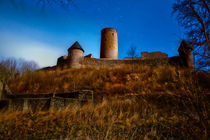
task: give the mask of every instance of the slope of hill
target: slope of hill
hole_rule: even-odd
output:
[[[205,77],[209,75],[198,73],[188,69],[181,69],[169,66],[156,67],[140,66],[136,66],[124,65],[126,66],[112,68],[106,67],[100,69],[90,68],[47,71],[28,72],[20,76],[13,78],[8,81],[8,85],[13,93],[19,94],[20,93],[28,94],[35,93],[62,93],[86,89],[94,91],[95,99],[102,102],[89,103],[81,107],[75,105],[64,110],[54,111],[38,112],[34,113],[30,111],[20,112],[0,112],[0,139],[9,138],[28,139],[32,138],[39,139],[75,139],[73,138],[82,139],[146,139],[208,139],[209,125],[209,96],[205,93],[208,93],[208,80],[201,79],[198,77]]]
[[[100,69],[92,68],[72,69],[44,71],[31,72],[27,72],[21,76],[18,76],[9,80],[8,84],[13,93],[23,93],[27,94],[34,93],[54,93],[69,92],[77,90],[83,90],[85,89],[92,90],[98,95],[121,95],[133,93],[135,94],[166,93],[178,94],[181,93],[186,93],[198,86],[195,80],[196,76],[194,72],[187,69],[180,69],[170,66],[153,67],[145,66],[140,66],[136,65],[133,67],[130,65],[125,65],[121,67],[113,67],[115,68],[105,67]]]

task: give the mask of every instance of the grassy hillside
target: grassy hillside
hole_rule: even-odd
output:
[[[92,90],[98,95],[122,95],[130,93],[136,94],[165,93],[177,94],[188,93],[193,89],[198,87],[198,83],[196,83],[195,79],[195,75],[193,72],[186,69],[176,69],[175,67],[167,66],[157,67],[153,68],[148,66],[137,66],[133,67],[128,65],[123,65],[125,66],[112,68],[107,67],[99,69],[91,68],[75,69],[71,69],[51,71],[26,72],[22,76],[18,76],[9,80],[8,84],[13,93],[23,93],[27,94],[34,93],[51,93],[68,92],[78,90],[82,90],[87,89]]]
[[[208,81],[208,74],[202,73],[196,73],[187,69],[178,69],[174,67],[165,66],[153,68],[146,66],[125,66],[112,68],[105,67],[100,69],[91,68],[59,70],[53,71],[46,71],[28,72],[20,76],[13,78],[7,82],[13,93],[23,93],[27,94],[34,93],[48,93],[67,92],[84,89],[94,90],[96,100],[105,96],[102,102],[94,103],[89,103],[81,107],[73,106],[64,110],[56,111],[38,112],[34,113],[30,111],[24,112],[0,112],[0,139],[11,139],[15,138],[20,139],[50,139],[54,138],[59,139],[67,138],[71,139],[75,138],[82,139],[143,139],[147,140],[160,139],[178,139],[208,139],[210,122],[209,117],[209,99],[207,95],[209,86]]]
[[[76,138],[99,139],[97,140],[106,139],[152,139],[170,140],[191,139],[199,139],[208,140],[209,122],[208,113],[205,101],[202,98],[202,102],[197,103],[195,99],[177,98],[167,95],[158,95],[160,96],[152,95],[148,96],[144,95],[133,98],[125,99],[116,99],[105,100],[101,103],[97,104],[87,104],[83,107],[73,106],[64,110],[32,113],[33,112],[12,112],[0,113],[0,139],[41,139],[62,139],[67,138],[71,139]]]

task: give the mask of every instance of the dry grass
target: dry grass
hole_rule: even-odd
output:
[[[33,112],[8,112],[0,113],[0,139],[6,139],[4,138],[15,139],[62,139],[67,138],[72,139],[78,137],[85,137],[91,139],[147,139],[145,138],[154,139],[207,139],[208,134],[206,134],[209,121],[204,115],[202,121],[201,118],[200,113],[196,111],[195,106],[191,104],[193,102],[179,98],[175,98],[170,95],[153,95],[149,96],[143,95],[144,96],[126,97],[128,99],[113,99],[105,100],[99,104],[93,104],[91,103],[87,104],[82,107],[75,106],[64,110],[32,113]],[[202,111],[203,106],[198,111]]]
[[[76,138],[99,139],[145,139],[153,140],[164,139],[169,140],[178,139],[202,139],[207,140],[209,136],[209,101],[206,92],[207,89],[201,88],[197,79],[197,75],[193,72],[186,69],[178,69],[174,67],[161,67],[153,68],[146,66],[135,66],[135,69],[129,66],[125,66],[118,68],[107,68],[97,69],[91,68],[59,70],[53,71],[41,71],[32,73],[28,73],[10,80],[9,85],[13,92],[20,93],[38,93],[61,92],[66,92],[83,89],[92,89],[98,97],[106,95],[106,99],[101,102],[96,104],[90,103],[83,106],[84,107],[73,106],[64,110],[32,113],[33,112],[4,112],[0,113],[0,139],[62,139],[67,138],[71,139]]]
[[[125,66],[113,68],[109,68],[107,67],[99,69],[91,68],[75,69],[71,69],[51,71],[47,71],[29,72],[15,78],[9,80],[8,84],[13,93],[24,93],[28,94],[33,93],[48,93],[69,92],[77,90],[82,90],[87,89],[92,90],[98,95],[122,95],[130,93],[140,94],[161,93],[171,93],[175,94],[179,93],[188,92],[192,89],[192,86],[196,86],[192,74],[193,73],[186,69],[177,69],[174,67],[164,66],[153,68],[146,66],[135,66],[134,71],[132,66],[126,65]]]

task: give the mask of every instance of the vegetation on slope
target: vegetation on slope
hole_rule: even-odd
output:
[[[23,93],[27,94],[34,93],[59,93],[68,92],[87,89],[94,91],[96,95],[122,95],[130,93],[137,94],[164,93],[163,94],[167,93],[174,94],[187,93],[198,86],[195,80],[195,73],[186,69],[178,69],[174,67],[170,66],[162,66],[153,68],[148,66],[137,66],[133,67],[129,65],[123,65],[125,66],[112,68],[106,67],[100,69],[92,68],[72,69],[45,71],[27,72],[20,76],[18,76],[9,80],[8,84],[13,93]]]
[[[27,72],[9,79],[8,84],[13,93],[23,93],[27,94],[34,93],[53,93],[68,92],[87,89],[95,91],[96,99],[106,96],[103,102],[95,103],[89,103],[81,107],[73,106],[64,110],[55,111],[39,112],[34,113],[30,111],[24,112],[0,112],[0,139],[10,138],[11,139],[28,139],[33,138],[38,139],[67,138],[71,139],[76,137],[80,139],[82,138],[91,139],[208,139],[209,125],[209,102],[207,93],[209,86],[209,82],[206,77],[210,75],[203,73],[199,73],[186,69],[181,69],[169,66],[154,67],[142,66],[132,66],[126,65],[124,66],[112,68],[106,67],[99,69],[93,68],[71,69],[48,71]]]
[[[84,107],[74,106],[58,111],[38,112],[34,113],[30,111],[24,112],[12,112],[0,113],[0,139],[45,139],[62,139],[67,138],[71,139],[76,138],[80,139],[84,138],[89,139],[99,139],[97,140],[106,139],[159,139],[163,140],[174,139],[180,140],[181,139],[207,139],[208,137],[209,123],[207,107],[206,101],[202,99],[199,103],[195,100],[196,98],[189,99],[170,96],[172,95],[141,95],[141,96],[113,99],[105,100],[101,103],[95,104],[90,103],[83,106]]]

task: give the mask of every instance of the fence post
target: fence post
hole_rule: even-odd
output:
[[[54,110],[55,108],[55,100],[52,96],[52,98],[50,98],[50,110]]]
[[[13,111],[12,100],[13,99],[9,99],[9,104],[8,109],[9,111]]]
[[[24,99],[23,107],[23,111],[27,111],[29,108],[29,103],[28,99]]]

